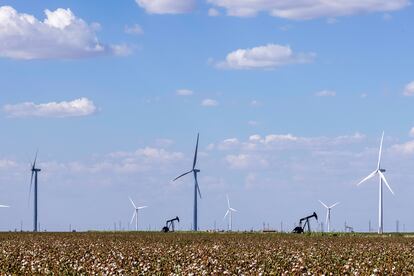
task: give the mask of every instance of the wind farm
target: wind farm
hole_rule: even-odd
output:
[[[414,188],[414,58],[414,0],[289,0],[184,0],[60,1],[2,0],[0,6],[0,275],[362,275],[414,275],[414,219],[412,215]]]

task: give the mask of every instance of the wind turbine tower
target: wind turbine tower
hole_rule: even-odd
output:
[[[197,202],[198,196],[199,196],[201,200],[201,194],[198,182],[198,180],[197,176],[200,171],[199,169],[196,169],[199,139],[199,135],[198,133],[193,163],[193,165],[191,170],[175,178],[173,181],[175,181],[180,178],[188,174],[193,173],[194,179],[194,196],[193,217],[193,231],[198,231],[198,217]]]
[[[237,210],[231,207],[230,204],[229,198],[228,195],[226,195],[228,208],[226,213],[225,214],[223,219],[224,219],[228,216],[229,216],[229,220],[228,229],[230,231],[232,231],[232,214],[233,212],[237,212]]]
[[[378,222],[379,226],[378,230],[378,234],[382,234],[383,232],[383,182],[394,196],[394,193],[387,181],[383,173],[387,171],[381,167],[381,160],[383,141],[384,135],[384,131],[382,134],[380,146],[379,151],[377,167],[372,173],[358,183],[357,186],[358,186],[364,182],[376,176],[378,176],[379,180],[379,217]]]
[[[340,203],[338,202],[330,206],[328,206],[320,200],[318,201],[327,209],[326,220],[327,227],[327,231],[330,232],[331,228],[330,229],[331,215],[331,209]]]
[[[34,230],[32,231],[37,232],[38,230],[38,173],[42,170],[38,168],[36,168],[37,154],[38,153],[36,153],[34,161],[31,168],[31,178],[29,194],[29,198],[30,200],[30,195],[33,183],[33,178],[34,180]]]

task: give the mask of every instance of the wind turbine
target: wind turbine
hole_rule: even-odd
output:
[[[197,192],[200,197],[201,200],[201,194],[200,189],[198,184],[197,175],[200,171],[199,169],[196,169],[197,158],[198,148],[199,138],[199,134],[197,135],[197,139],[194,157],[192,169],[189,171],[175,178],[173,181],[175,181],[180,178],[188,174],[193,173],[194,177],[194,199],[193,220],[193,230],[196,231],[198,230],[197,219],[198,219],[197,214],[198,216],[197,207]]]
[[[327,210],[326,219],[327,229],[329,233],[330,231],[330,224],[331,210],[332,208],[339,204],[339,202],[336,203],[328,207],[327,205],[320,200],[319,201]]]
[[[380,146],[379,151],[377,167],[375,171],[374,171],[369,175],[358,183],[357,186],[370,179],[377,175],[378,175],[379,179],[379,223],[378,234],[382,234],[383,232],[383,183],[386,183],[385,184],[392,194],[394,195],[394,193],[387,181],[383,173],[387,171],[381,167],[381,160],[383,141],[384,135],[384,131],[382,134]]]
[[[149,206],[144,206],[136,207],[136,206],[132,199],[130,197],[129,199],[134,208],[134,210],[132,218],[130,222],[131,225],[135,217],[135,230],[138,231],[138,214],[139,210],[143,209],[148,207]]]
[[[237,212],[237,210],[233,208],[231,208],[229,199],[228,195],[226,195],[228,207],[227,212],[225,214],[223,219],[225,219],[228,215],[229,217],[229,226],[228,230],[231,231],[232,231],[232,212]]]
[[[32,231],[37,232],[38,228],[38,172],[42,171],[40,170],[42,169],[36,168],[36,164],[38,152],[36,152],[35,158],[31,168],[31,177],[29,195],[29,201],[33,183],[33,178],[34,180],[34,230]]]

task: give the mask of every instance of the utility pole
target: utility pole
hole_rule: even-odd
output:
[[[369,232],[373,231],[371,229],[371,220],[369,220]]]

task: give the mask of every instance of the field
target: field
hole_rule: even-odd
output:
[[[147,275],[222,275],[226,274],[265,275],[297,275],[318,274],[349,275],[414,274],[414,238],[406,236],[388,236],[378,237],[374,235],[336,236],[277,234],[257,234],[192,233],[40,233],[35,235],[28,233],[1,233],[0,238],[0,274],[22,274],[31,275],[36,274],[75,275],[79,274],[120,275],[142,274]]]

